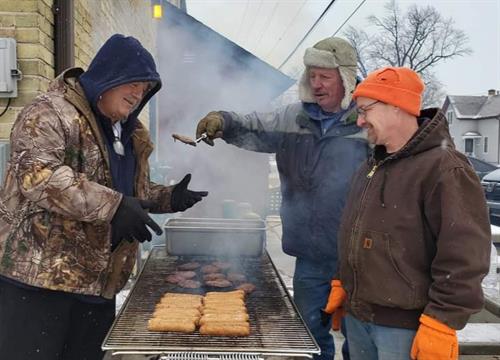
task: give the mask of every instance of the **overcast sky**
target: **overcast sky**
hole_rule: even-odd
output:
[[[187,0],[188,13],[210,27],[272,65],[277,67],[283,62],[327,6],[330,1],[316,0]],[[446,93],[454,95],[486,95],[488,89],[500,90],[500,0],[398,0],[397,3],[404,9],[413,4],[434,6],[445,18],[451,17],[455,22],[455,26],[465,32],[469,38],[469,46],[474,51],[472,55],[454,58],[435,67],[435,72],[446,88]],[[331,36],[363,0],[337,0],[313,31],[282,70],[289,75],[301,63],[304,50],[323,38]],[[383,16],[385,0],[366,0],[345,26],[350,25],[363,28],[369,33],[373,31],[368,25],[366,18],[370,15]]]

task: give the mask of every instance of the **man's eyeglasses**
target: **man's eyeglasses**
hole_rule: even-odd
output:
[[[358,116],[366,116],[366,113],[368,109],[369,111],[371,107],[376,104],[382,101],[377,100],[369,104],[362,107],[358,107],[356,110]]]

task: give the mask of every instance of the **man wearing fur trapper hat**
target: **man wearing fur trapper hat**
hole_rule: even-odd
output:
[[[351,176],[368,154],[369,148],[356,123],[355,107],[351,99],[356,80],[356,55],[352,46],[344,39],[329,37],[306,50],[304,57],[305,70],[299,84],[300,102],[288,105],[269,113],[251,113],[246,115],[224,111],[213,111],[200,120],[197,127],[197,138],[206,133],[205,143],[214,146],[214,139],[220,137],[228,143],[251,151],[275,153],[281,181],[282,201],[281,213],[283,228],[282,244],[284,252],[296,258],[295,270],[293,282],[295,301],[302,316],[321,348],[321,355],[315,359],[333,359],[335,351],[333,339],[329,332],[331,325],[331,316],[326,317],[322,323],[321,311],[325,306],[331,287],[330,282],[337,268],[337,231]]]

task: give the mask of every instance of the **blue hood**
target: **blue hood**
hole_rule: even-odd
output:
[[[144,97],[142,101],[129,118],[136,118],[144,106],[148,101],[161,87],[161,80],[156,68],[154,60],[152,56],[141,44],[138,40],[133,37],[126,37],[120,34],[115,34],[109,38],[99,50],[89,66],[88,70],[79,77],[79,81],[83,88],[86,96],[95,112],[97,109],[97,101],[100,95],[107,90],[120,85],[133,82],[146,81],[156,83]]]

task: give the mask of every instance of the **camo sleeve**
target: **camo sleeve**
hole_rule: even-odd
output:
[[[49,100],[36,102],[23,110],[18,117],[11,133],[11,145],[12,149],[11,164],[14,170],[15,178],[24,197],[41,207],[73,219],[86,222],[100,221],[110,222],[121,200],[121,194],[105,186],[89,180],[85,173],[80,173],[64,163],[68,132],[68,128],[65,124],[64,114],[59,114],[51,105]]]

